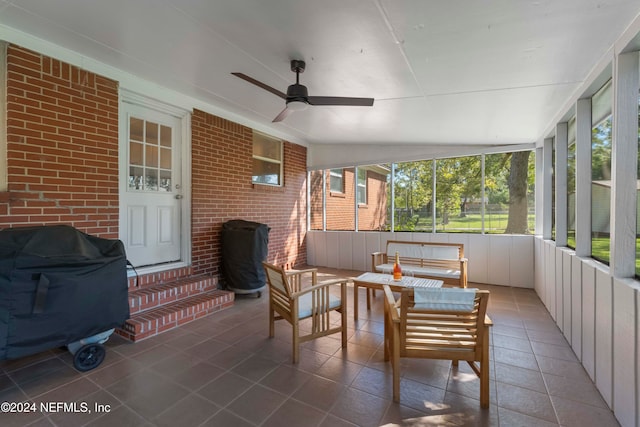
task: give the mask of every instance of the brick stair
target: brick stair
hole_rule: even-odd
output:
[[[202,317],[232,306],[234,302],[234,293],[227,291],[216,289],[216,280],[211,277],[195,277],[178,279],[165,283],[155,283],[137,288],[130,288],[129,297],[130,317],[121,329],[117,329],[116,333],[134,342],[151,337]]]

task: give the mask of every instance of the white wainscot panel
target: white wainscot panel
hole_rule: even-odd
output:
[[[468,238],[468,246],[465,246],[465,255],[468,260],[468,281],[478,283],[489,283],[488,272],[488,243],[487,236],[479,235],[470,235]]]
[[[564,332],[564,326],[563,322],[564,318],[564,305],[563,298],[564,294],[563,273],[563,260],[562,251],[555,246],[555,275],[554,279],[555,287],[555,292],[556,322],[561,331]]]
[[[510,286],[526,288],[534,288],[534,238],[531,236],[523,236],[515,235],[511,237],[511,251],[509,261],[510,270],[509,275],[509,282]]]
[[[365,254],[366,252],[366,267],[364,271],[371,271],[372,267],[372,261],[371,254],[375,252],[384,252],[386,249],[386,245],[382,245],[381,241],[383,236],[389,233],[372,232],[370,233],[365,233],[366,239]]]
[[[431,242],[440,243],[449,243],[450,241],[454,241],[451,239],[454,238],[458,235],[457,234],[445,233],[434,233],[436,234],[431,234]]]
[[[582,263],[582,363],[590,378],[595,381],[595,268],[592,260],[583,260]]]
[[[340,237],[339,239],[340,232],[326,232],[326,266],[332,268],[338,268],[339,262],[339,253]]]
[[[555,244],[551,241],[545,241],[544,244],[545,271],[545,275],[544,279],[545,283],[545,298],[544,302],[553,319],[556,320],[556,307],[555,276]]]
[[[509,278],[510,270],[509,265],[510,261],[511,241],[511,236],[492,235],[488,236],[489,244],[487,250],[489,256],[488,263],[489,268],[488,273],[489,283],[508,286],[510,285]]]
[[[328,266],[327,253],[327,233],[323,232],[315,232],[315,238],[314,236],[315,244],[314,246],[315,250],[315,263],[312,265],[323,266]]]
[[[366,251],[366,240],[367,232],[353,232],[352,235],[352,245],[353,251],[352,258],[352,269],[360,271],[368,271],[370,262],[369,255]]]
[[[574,254],[571,257],[571,324],[572,329],[571,338],[571,345],[574,352],[580,361],[582,359],[582,293],[583,286],[582,281],[582,260]]]
[[[613,369],[612,360],[613,350],[612,346],[613,322],[613,305],[612,280],[608,271],[604,271],[600,268],[596,268],[595,299],[595,330],[596,334],[595,343],[595,363],[596,385],[602,396],[609,406],[613,407],[612,394]]]
[[[544,254],[544,244],[542,239],[536,237],[534,240],[534,249],[535,253],[534,264],[535,290],[542,302],[546,300],[544,283],[545,261],[543,254]]]
[[[306,261],[308,265],[318,265],[316,261],[316,250],[315,246],[317,233],[311,231],[307,231],[305,239],[306,239],[307,255],[307,261]]]
[[[572,254],[573,252],[565,248],[561,249],[563,258],[562,267],[563,298],[563,327],[562,329],[565,337],[570,344],[572,343],[572,306],[573,302],[572,297],[572,281],[571,277],[572,269]]]
[[[339,244],[337,249],[338,257],[337,264],[338,268],[343,269],[353,269],[353,258],[354,254],[353,239],[355,232],[339,232],[338,235],[338,240]]]
[[[636,374],[637,370],[635,353],[638,336],[636,302],[637,292],[633,287],[633,281],[628,279],[614,279],[613,284],[614,313],[613,318],[613,365],[614,369],[613,382],[613,410],[622,427],[635,427],[636,411],[635,403],[637,398],[636,393]]]

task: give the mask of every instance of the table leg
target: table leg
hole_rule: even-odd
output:
[[[354,295],[353,302],[354,306],[353,310],[354,314],[354,320],[358,320],[358,285],[354,281],[353,285]]]

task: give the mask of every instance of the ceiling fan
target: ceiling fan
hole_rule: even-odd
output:
[[[230,73],[244,80],[270,92],[286,101],[285,109],[276,116],[273,122],[279,122],[283,120],[293,111],[300,111],[306,109],[308,105],[343,106],[372,106],[374,102],[373,98],[336,97],[330,96],[309,96],[307,88],[299,83],[299,75],[304,72],[306,63],[301,60],[291,60],[291,71],[296,72],[296,83],[288,87],[286,94],[276,89],[242,73],[236,72]]]

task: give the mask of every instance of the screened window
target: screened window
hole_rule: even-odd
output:
[[[554,138],[552,142],[551,171],[551,179],[552,193],[551,204],[552,208],[551,217],[551,237],[555,242],[556,228],[556,139]]]
[[[333,192],[344,193],[344,169],[330,169],[330,191]]]
[[[640,250],[637,248],[640,248],[640,197],[638,197],[636,203],[637,207],[636,220],[636,262],[635,273],[637,277],[640,277]],[[640,129],[639,131],[638,150],[638,154],[639,160],[637,164],[637,181],[636,188],[640,190]],[[640,97],[639,99],[639,125],[640,123]]]
[[[391,174],[391,166],[387,164],[379,164],[358,168],[357,200],[358,202],[357,208],[358,214],[358,231],[382,231],[389,230],[391,222],[390,209],[390,196],[391,188],[390,184]]]
[[[256,184],[261,184],[278,186],[282,186],[283,162],[283,146],[282,141],[254,131],[253,136],[253,161],[252,182]]]
[[[576,121],[574,116],[568,123],[568,141],[567,164],[567,245],[571,248],[575,249],[576,242],[575,237],[576,202]]]
[[[433,232],[433,160],[426,161],[406,162],[396,164],[394,174],[394,227],[395,231],[422,231]]]
[[[436,232],[458,232],[481,233],[482,229],[482,165],[480,155],[436,160]]]
[[[592,257],[608,264],[610,257],[610,217],[611,181],[612,115],[611,117],[612,104],[611,82],[607,82],[592,98],[592,156],[591,173],[592,177],[591,188],[591,229]]]

